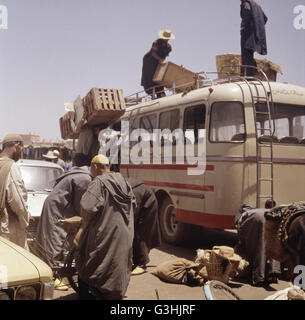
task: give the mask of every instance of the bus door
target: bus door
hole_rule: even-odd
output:
[[[234,227],[234,216],[240,206],[248,201],[247,195],[252,192],[249,189],[248,172],[249,158],[247,154],[247,142],[245,109],[243,103],[236,101],[224,101],[220,102],[216,101],[210,105],[209,126],[209,130],[207,142],[207,165],[214,169],[206,172],[206,183],[213,188],[213,192],[206,193],[206,211],[210,216],[209,226],[223,229]]]
[[[174,184],[170,194],[177,199],[176,208],[176,219],[182,222],[197,225],[202,225],[203,212],[205,211],[205,194],[210,191],[204,180],[205,158],[205,132],[206,106],[203,104],[189,105],[183,108],[171,110],[171,118],[176,120],[171,123],[172,128],[179,128],[183,133],[183,141],[184,147],[182,151],[182,162],[180,152],[177,153],[178,144],[175,145],[176,163],[173,169],[169,174],[171,174],[171,180]],[[160,113],[160,128],[164,127],[163,123],[165,116],[168,112]],[[178,127],[178,114],[181,120],[181,125]]]

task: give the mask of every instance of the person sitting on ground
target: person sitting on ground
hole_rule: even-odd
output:
[[[36,239],[38,243],[34,250],[34,252],[38,255],[52,268],[58,267],[62,263],[63,258],[67,253],[67,249],[62,248],[67,236],[67,232],[63,227],[61,220],[75,216],[80,216],[80,203],[82,195],[84,194],[92,178],[86,164],[87,162],[87,158],[80,154],[75,154],[73,160],[73,165],[72,169],[62,174],[56,181],[53,189],[45,200],[40,219],[37,228]],[[67,290],[68,288],[62,279],[55,279],[55,289],[62,290]]]
[[[266,221],[264,214],[268,210],[269,210],[275,206],[275,202],[272,200],[266,200],[265,208],[253,208],[243,204],[235,216],[235,227],[237,228],[238,236],[238,243],[235,249],[237,253],[249,262],[252,271],[251,276],[252,286],[265,286],[271,283],[276,283],[278,278],[281,273],[281,269],[280,262],[273,260],[267,261],[266,256],[265,240],[264,233]]]
[[[175,39],[175,37],[170,30],[161,30],[159,33],[159,39],[153,42],[151,50],[145,54],[143,58],[142,73],[141,84],[144,88],[145,92],[150,95],[154,98],[155,93],[158,98],[165,96],[164,90],[164,86],[159,86],[153,82],[153,78],[156,70],[159,64],[164,62],[166,58],[172,50],[171,45],[167,42],[171,39]],[[153,89],[154,85],[156,87]]]
[[[79,299],[84,300],[119,300],[123,298],[129,284],[132,265],[132,246],[134,235],[134,211],[136,207],[136,200],[130,185],[120,173],[116,172],[110,172],[110,166],[109,159],[100,153],[92,159],[91,164],[92,174],[94,178],[81,200],[81,212],[83,220],[82,230],[78,241],[78,248],[76,258],[76,266],[79,278]]]
[[[134,229],[133,252],[133,268],[132,275],[138,275],[144,273],[146,270],[146,264],[150,261],[149,257],[149,253],[152,248],[155,248],[161,245],[161,236],[158,213],[158,202],[152,189],[141,180],[133,178],[127,178],[131,186],[137,202],[137,206],[134,217]]]

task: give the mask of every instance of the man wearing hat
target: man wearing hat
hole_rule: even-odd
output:
[[[76,259],[76,265],[79,276],[79,299],[87,299],[119,300],[123,298],[129,283],[132,264],[132,248],[134,233],[134,212],[136,205],[136,201],[130,185],[120,173],[116,172],[110,172],[110,164],[108,158],[100,154],[91,159],[91,171],[94,179],[89,185],[81,200],[81,213],[83,220],[82,232],[79,238],[78,245],[78,253]]]
[[[14,163],[21,158],[23,147],[23,140],[21,136],[17,134],[7,134],[2,141],[3,149],[0,155],[0,236],[4,237],[22,247],[27,249],[26,230],[29,223],[30,216],[27,203],[27,194],[19,166]]]
[[[57,157],[52,150],[50,150],[46,153],[48,154],[44,154],[42,155],[44,159],[45,158],[46,161],[55,163],[57,158]]]
[[[159,86],[153,82],[153,78],[156,70],[159,64],[162,63],[172,50],[171,45],[167,42],[171,39],[175,39],[175,37],[170,30],[161,30],[159,33],[159,39],[153,42],[151,50],[143,56],[142,76],[141,81],[141,85],[143,86],[146,93],[151,95],[154,99],[154,91],[152,87],[157,86],[155,88],[155,92],[158,98],[164,96],[165,96],[164,90],[164,86]]]
[[[53,154],[57,157],[56,163],[64,169],[65,169],[66,166],[65,161],[60,158],[60,152],[57,150],[53,150]]]

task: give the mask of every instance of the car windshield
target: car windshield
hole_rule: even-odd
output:
[[[47,191],[53,188],[56,179],[62,174],[62,170],[61,170],[57,168],[39,167],[29,166],[20,166],[22,175],[27,191]]]

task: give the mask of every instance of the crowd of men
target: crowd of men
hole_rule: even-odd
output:
[[[45,200],[37,232],[37,238],[40,248],[40,257],[52,268],[61,262],[63,243],[68,237],[61,221],[76,216],[82,217],[81,232],[77,241],[76,265],[79,277],[79,299],[123,299],[131,276],[145,272],[150,250],[161,245],[161,238],[158,217],[158,203],[153,190],[138,179],[126,179],[120,172],[111,172],[109,159],[104,155],[98,154],[98,132],[105,127],[105,123],[96,127],[82,126],[78,145],[71,164],[67,168],[55,151],[50,151],[43,157],[48,161],[55,161],[67,171],[56,180],[53,189]],[[27,194],[19,167],[14,163],[22,156],[23,140],[19,134],[8,134],[2,141],[2,151],[0,155],[0,235],[28,250],[26,230],[31,218],[27,205]],[[266,281],[275,281],[280,273],[280,265],[275,261],[268,261],[271,266],[267,274],[266,267],[267,260],[264,249],[264,209],[259,210],[243,206],[236,218],[236,227],[238,231],[240,252],[249,260],[252,268],[252,285],[264,285]],[[241,47],[243,64],[249,66],[242,71],[248,76],[253,76],[255,62],[253,53],[267,54],[265,29],[266,17],[260,6],[252,0],[241,0]],[[158,64],[163,62],[172,49],[168,41],[175,38],[170,30],[162,30],[159,34],[159,39],[154,42],[151,49],[143,58],[142,84],[147,93],[162,98],[164,88],[154,84],[152,78]],[[55,284],[58,289],[65,289],[66,284],[59,279],[55,279]],[[274,207],[274,203],[268,203],[267,209]]]
[[[79,279],[79,295],[81,299],[122,299],[127,289],[131,274],[140,274],[146,271],[146,265],[149,261],[149,253],[152,248],[157,247],[161,244],[161,239],[158,216],[158,203],[152,189],[139,180],[135,179],[126,179],[118,172],[111,172],[109,159],[105,156],[100,154],[93,157],[89,169],[87,155],[82,153],[74,153],[72,168],[61,175],[56,181],[53,189],[45,200],[38,226],[36,237],[36,246],[33,251],[53,269],[63,262],[63,245],[67,238],[67,232],[62,224],[63,220],[77,216],[82,217],[81,233],[78,242],[76,261]],[[28,250],[26,229],[31,219],[27,204],[27,194],[19,167],[15,163],[22,156],[23,138],[17,134],[8,134],[3,140],[3,150],[0,155],[0,193],[1,197],[0,208],[0,235]],[[65,290],[67,286],[63,279],[55,279],[55,288]],[[52,160],[54,156],[48,153],[48,158]]]

